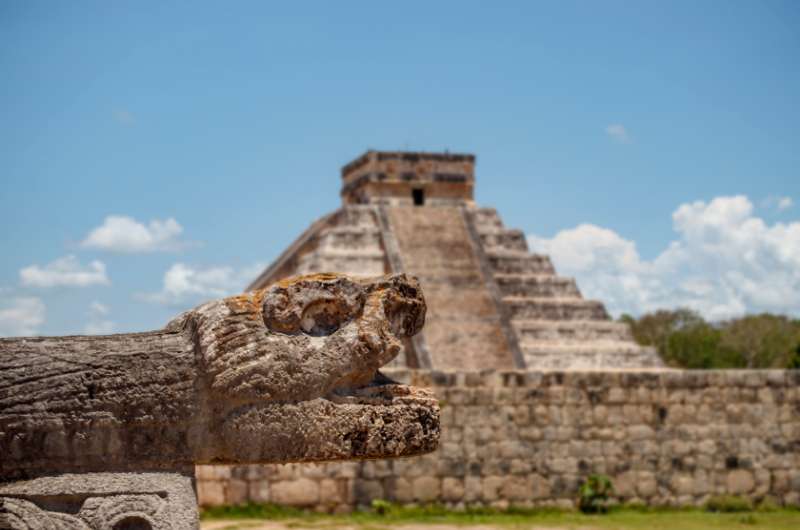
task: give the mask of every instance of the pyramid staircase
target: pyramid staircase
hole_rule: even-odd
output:
[[[635,344],[628,325],[611,320],[602,302],[584,299],[573,279],[558,276],[548,256],[530,253],[522,231],[505,228],[495,208],[467,208],[466,214],[479,236],[482,249],[491,268],[491,273],[501,295],[502,302],[508,309],[511,324],[527,367],[548,370],[561,370],[660,367],[664,365],[654,350]]]

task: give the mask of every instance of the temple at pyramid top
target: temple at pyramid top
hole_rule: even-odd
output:
[[[425,205],[473,201],[475,155],[466,154],[411,152],[391,152],[370,150],[342,168],[342,176],[343,184],[341,193],[344,204],[374,204],[378,203],[398,205],[406,204]]]
[[[428,306],[425,328],[408,342],[394,364],[398,366],[440,369],[478,370],[483,369],[597,370],[663,368],[663,363],[653,349],[636,345],[626,324],[611,320],[601,301],[583,299],[574,279],[558,276],[547,255],[530,253],[523,232],[505,227],[495,209],[476,206],[474,201],[475,157],[469,154],[368,151],[342,168],[342,207],[314,221],[248,288],[261,288],[288,276],[318,272],[338,272],[367,277],[401,271],[419,277]]]

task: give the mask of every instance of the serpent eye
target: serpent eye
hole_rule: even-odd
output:
[[[365,301],[365,291],[359,284],[345,277],[328,274],[319,274],[285,280],[271,287],[265,294],[262,307],[264,323],[269,331],[287,334],[296,334],[301,333],[315,337],[329,335],[360,315]]]
[[[307,334],[313,336],[322,336],[329,335],[336,331],[340,326],[343,320],[347,319],[348,315],[345,307],[335,301],[322,300],[311,303],[304,308],[300,321],[300,328]]]
[[[278,291],[265,298],[263,305],[263,318],[267,328],[272,331],[284,333],[292,333],[296,332],[298,324],[298,318],[294,311],[289,297],[286,292]]]

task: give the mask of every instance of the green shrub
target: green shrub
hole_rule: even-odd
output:
[[[761,512],[774,512],[780,510],[780,505],[771,497],[765,497],[759,501],[757,506],[757,510]]]
[[[744,512],[752,511],[753,507],[752,502],[748,499],[735,496],[723,495],[711,497],[706,503],[705,507],[708,511],[725,513]]]
[[[578,491],[578,507],[584,513],[605,513],[607,510],[609,498],[613,493],[614,489],[610,478],[606,475],[594,474],[588,476]]]
[[[374,513],[378,515],[387,515],[392,511],[394,506],[391,502],[381,499],[374,499],[371,503],[371,508]]]

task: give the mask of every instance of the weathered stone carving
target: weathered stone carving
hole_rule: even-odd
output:
[[[289,279],[262,290],[208,303],[175,318],[162,331],[97,337],[47,337],[0,339],[0,484],[0,528],[191,528],[197,525],[192,479],[194,464],[270,463],[406,456],[433,451],[438,444],[438,406],[431,394],[387,381],[376,371],[400,352],[401,340],[422,329],[426,308],[417,281],[402,275],[356,280],[338,275],[322,274]],[[190,506],[188,513],[175,506]]]

